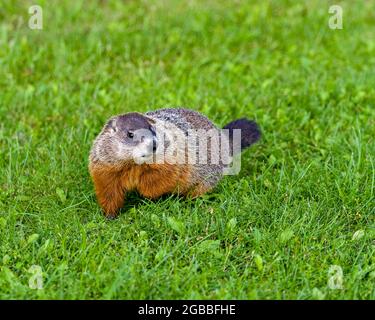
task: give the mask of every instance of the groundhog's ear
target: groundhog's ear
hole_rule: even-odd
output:
[[[146,116],[145,117],[147,121],[148,121],[150,125],[155,124],[155,120]]]
[[[116,124],[116,120],[113,118],[112,118],[106,123],[105,127],[105,131],[106,130],[113,132],[116,132],[117,129]]]

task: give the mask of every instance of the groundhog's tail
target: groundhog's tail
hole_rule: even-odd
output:
[[[229,137],[232,148],[233,142],[233,130],[236,129],[240,129],[241,131],[241,151],[250,146],[259,140],[261,135],[261,131],[260,131],[259,127],[255,121],[252,121],[245,118],[240,118],[242,119],[235,120],[225,125],[223,129],[229,129]]]

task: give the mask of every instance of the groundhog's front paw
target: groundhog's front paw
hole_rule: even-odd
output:
[[[119,214],[119,212],[123,205],[124,201],[109,201],[109,199],[107,198],[103,199],[103,197],[100,202],[100,205],[106,218],[110,220],[112,220],[116,218]]]
[[[118,215],[117,213],[113,213],[107,214],[106,213],[104,214],[105,216],[108,220],[112,220],[116,219]]]
[[[106,218],[111,220],[116,218],[118,215],[120,210],[123,205],[124,201],[122,199],[118,201],[113,201],[113,199],[109,198],[101,198],[99,201],[101,207]]]

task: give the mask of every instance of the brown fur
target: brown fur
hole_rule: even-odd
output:
[[[115,217],[120,209],[123,205],[126,192],[134,190],[139,192],[143,196],[151,199],[155,199],[165,194],[176,193],[186,195],[190,193],[189,185],[191,170],[190,166],[186,165],[157,164],[134,166],[126,166],[122,168],[111,166],[97,165],[90,165],[90,173],[94,182],[96,195],[99,203],[108,218]],[[198,195],[199,191],[194,191],[194,196]]]

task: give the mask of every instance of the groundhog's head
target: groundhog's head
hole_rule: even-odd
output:
[[[154,126],[154,120],[139,113],[128,113],[113,117],[108,121],[95,141],[91,154],[92,160],[110,164],[132,163],[141,164],[151,161],[157,147],[157,143],[156,132]]]

